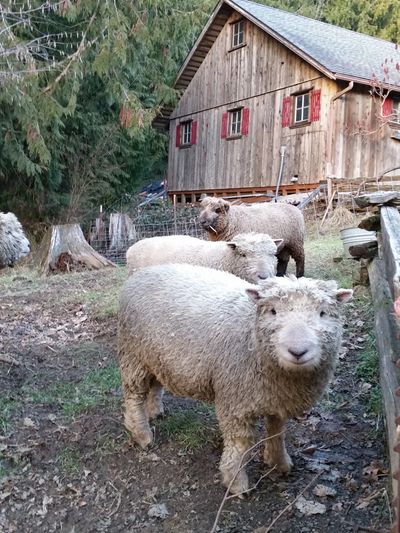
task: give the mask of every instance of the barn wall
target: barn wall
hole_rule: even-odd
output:
[[[257,186],[276,184],[280,162],[279,155],[281,145],[287,146],[283,183],[290,183],[291,176],[298,175],[300,183],[315,183],[325,175],[327,128],[327,111],[329,98],[338,88],[324,76],[248,21],[247,28],[246,46],[229,52],[231,33],[230,22],[238,15],[234,14],[228,21],[173,112],[170,127],[169,174],[169,188],[176,190]],[[281,111],[283,98],[296,92],[311,89],[321,89],[321,119],[309,125],[293,128],[281,126]],[[236,140],[221,139],[221,124],[222,114],[236,105],[242,105],[250,108],[250,127],[248,135]],[[180,121],[189,119],[197,121],[197,145],[187,148],[176,148],[175,143],[176,126]]]
[[[396,132],[387,125],[382,117],[382,101],[369,95],[368,88],[359,88],[354,89],[335,102],[335,133],[333,137],[333,174],[339,178],[350,178],[379,176],[387,170],[396,166],[400,166],[400,142],[390,137]]]

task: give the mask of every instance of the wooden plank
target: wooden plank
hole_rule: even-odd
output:
[[[393,302],[388,282],[387,283],[384,261],[376,257],[369,265],[368,270],[375,314],[376,343],[379,354],[380,378],[386,421],[386,425],[392,475],[399,469],[399,454],[393,450],[397,440],[395,419],[400,415],[400,398],[394,393],[399,386],[399,372],[395,365],[396,360],[400,358],[399,349],[399,343],[396,337],[396,327],[393,316]],[[398,483],[392,478],[393,494],[397,496]]]
[[[356,203],[359,207],[366,207],[380,205],[400,203],[400,192],[393,191],[395,192],[379,192],[371,193],[366,195],[356,196],[354,199]]]
[[[390,288],[393,300],[397,300],[400,296],[400,214],[395,207],[381,207],[381,220],[382,242],[383,255]]]

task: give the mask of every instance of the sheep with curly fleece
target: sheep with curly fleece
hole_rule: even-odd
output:
[[[125,425],[136,442],[145,449],[154,438],[148,421],[162,412],[163,408],[159,392],[162,385],[173,394],[214,402],[224,444],[220,467],[224,483],[233,494],[248,490],[248,479],[244,468],[238,472],[243,455],[253,442],[255,422],[264,415],[268,435],[276,437],[266,441],[263,460],[283,472],[290,471],[292,463],[285,447],[283,432],[286,421],[310,408],[325,389],[333,373],[341,341],[342,326],[339,314],[340,304],[350,299],[353,291],[337,288],[336,282],[289,277],[271,277],[257,287],[229,273],[186,264],[167,264],[140,269],[127,280],[121,294],[118,333],[118,354],[124,394]]]
[[[0,269],[8,266],[12,266],[30,252],[29,242],[25,235],[21,224],[13,213],[0,213]]]
[[[295,206],[288,204],[272,202],[248,205],[233,205],[221,198],[204,197],[201,202],[201,211],[199,217],[200,224],[207,232],[209,239],[213,241],[230,241],[237,233],[252,232],[266,233],[274,239],[283,239],[284,245],[278,255],[277,276],[285,275],[290,256],[296,261],[296,277],[304,276],[304,246],[305,226],[302,212]]]
[[[206,241],[189,236],[179,235],[147,238],[139,241],[129,248],[126,255],[129,272],[148,266],[169,263],[186,263],[213,268],[229,272],[248,281],[256,283],[260,280],[276,275],[277,258],[276,257],[277,251],[283,244],[281,239],[274,240],[266,234],[259,234],[252,233],[236,235],[230,242],[214,241]]]

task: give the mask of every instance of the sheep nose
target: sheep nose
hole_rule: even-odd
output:
[[[289,353],[295,357],[295,358],[300,359],[306,354],[308,350],[306,349],[303,350],[299,349],[298,350],[292,349],[288,349]]]

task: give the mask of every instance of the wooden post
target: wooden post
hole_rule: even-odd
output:
[[[174,226],[174,230],[175,236],[178,232],[177,231],[177,220],[176,216],[177,202],[177,196],[175,193],[173,196],[173,208]]]

